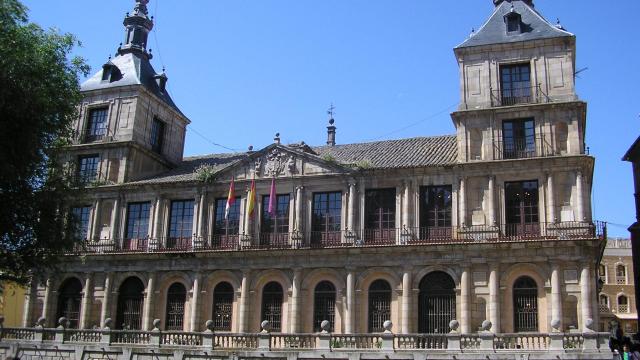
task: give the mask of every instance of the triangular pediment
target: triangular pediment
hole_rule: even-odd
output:
[[[241,160],[225,169],[220,172],[216,178],[222,181],[229,180],[233,177],[237,180],[250,179],[255,178],[256,180],[263,179],[330,175],[351,173],[351,169],[340,164],[334,159],[330,157],[324,158],[317,155],[312,151],[305,151],[306,148],[297,146],[291,147],[278,144],[273,144],[258,151],[247,154],[246,159]]]

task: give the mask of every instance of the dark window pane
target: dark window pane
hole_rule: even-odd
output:
[[[162,151],[165,124],[161,121],[154,117],[151,128],[151,132],[150,143],[153,151],[157,153],[161,153]]]
[[[99,108],[90,110],[87,124],[86,131],[85,141],[89,142],[99,140],[103,138],[106,134],[107,130],[107,122],[108,108]]]
[[[312,236],[311,241],[312,245],[326,245],[340,243],[341,217],[341,211],[342,207],[341,202],[342,196],[342,192],[330,192],[326,193],[314,193],[312,207]]]
[[[419,324],[418,328],[420,333],[447,333],[449,330],[449,322],[456,318],[456,304],[455,281],[446,273],[437,271],[428,274],[421,280],[419,288]]]
[[[75,329],[79,328],[80,311],[82,295],[82,283],[76,278],[72,278],[65,281],[59,289],[56,320],[64,316],[68,320],[70,328]]]
[[[78,159],[78,166],[77,173],[78,181],[85,183],[89,183],[97,179],[98,170],[100,158],[98,155],[89,155],[85,156],[80,156]]]
[[[167,247],[172,248],[189,248],[191,245],[191,240],[193,232],[193,222],[194,200],[180,200],[178,201],[172,201],[171,206],[169,220],[169,235],[167,241]]]
[[[85,240],[87,239],[89,224],[91,206],[83,206],[81,207],[74,207],[71,211],[72,219],[75,223],[75,238],[81,240]]]
[[[525,64],[505,65],[501,66],[501,80],[500,78],[502,105],[504,106],[513,105],[521,103],[530,103],[532,100],[532,96],[530,78],[530,64]]]
[[[503,158],[505,159],[528,158],[536,156],[535,135],[535,123],[533,119],[520,119],[516,120],[508,120],[503,122]]]
[[[119,288],[116,318],[116,329],[139,330],[142,328],[142,312],[145,288],[141,281],[135,277],[130,277],[125,280]]]
[[[143,203],[132,203],[128,204],[126,231],[126,239],[146,239],[148,236],[150,213],[150,202],[145,202]]]
[[[442,186],[435,186],[421,187],[420,192],[420,228],[439,227],[451,227],[452,221],[452,188],[449,184]]]

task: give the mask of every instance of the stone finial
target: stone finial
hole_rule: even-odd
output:
[[[481,330],[484,331],[490,331],[492,327],[492,325],[491,321],[487,320],[484,320],[481,325]]]
[[[457,320],[454,319],[449,322],[449,326],[452,333],[458,332],[457,331],[458,329],[460,324],[459,323]]]
[[[275,144],[279,144],[281,143],[280,134],[281,133],[276,133],[274,137],[274,142]]]
[[[46,324],[46,318],[42,316],[38,318],[36,322],[36,325],[42,327]]]
[[[68,324],[69,322],[67,318],[63,316],[58,319],[58,325],[64,328],[67,328],[69,324]]]
[[[271,328],[271,325],[269,321],[267,320],[265,320],[261,322],[261,326],[262,330],[263,333],[267,333],[270,332]]]
[[[205,323],[205,328],[208,330],[213,332],[214,330],[214,322],[211,320],[207,320]]]
[[[594,330],[594,320],[591,318],[587,318],[584,325],[585,329],[585,332],[593,332]]]
[[[322,333],[327,333],[331,330],[330,326],[330,322],[327,320],[323,320],[321,323],[320,328],[321,326]]]
[[[161,320],[159,319],[155,319],[153,320],[153,324],[154,328],[153,331],[159,331],[160,329],[161,324]]]
[[[106,329],[110,329],[112,327],[113,321],[111,318],[106,318],[104,321],[104,328]]]
[[[393,324],[390,320],[386,320],[383,324],[384,332],[387,333],[391,333],[391,330],[393,326]]]
[[[553,319],[551,322],[551,326],[554,332],[559,332],[560,330],[561,325],[561,321],[558,319]]]

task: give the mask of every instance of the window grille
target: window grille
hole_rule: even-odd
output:
[[[214,331],[231,331],[232,318],[233,312],[233,305],[234,291],[232,286],[226,282],[221,282],[214,288],[213,307],[213,311]]]
[[[170,287],[167,293],[166,312],[166,329],[170,331],[182,331],[184,328],[184,320],[186,296],[186,288],[180,283],[173,283]]]
[[[325,320],[329,321],[331,331],[336,330],[334,329],[335,321],[335,311],[336,291],[334,285],[330,282],[326,281],[322,281],[315,287],[314,298],[314,331],[318,332],[321,331],[321,323]]]
[[[456,318],[456,304],[455,283],[448,274],[441,272],[432,272],[424,277],[420,283],[419,302],[418,317],[419,315],[419,324],[418,328],[420,333],[449,333],[449,322]]]
[[[70,278],[65,281],[60,288],[58,298],[58,305],[56,319],[63,317],[67,318],[69,328],[76,329],[79,327],[80,310],[82,295],[82,283],[76,278]]]
[[[283,291],[281,285],[275,282],[270,282],[263,288],[262,305],[262,320],[266,320],[270,322],[271,328],[274,332],[279,332],[282,330],[281,325],[283,295]]]
[[[138,278],[131,277],[126,279],[120,287],[117,307],[116,326],[118,329],[139,330],[142,328],[142,314],[144,295],[144,286]]]
[[[368,332],[383,332],[384,330],[383,324],[386,320],[390,320],[391,314],[391,288],[388,282],[384,280],[376,280],[369,287],[369,295],[368,307],[369,311],[368,324]]]
[[[528,277],[521,277],[515,282],[513,290],[514,318],[514,328],[515,332],[538,332],[538,313],[537,290],[537,285],[534,280]]]

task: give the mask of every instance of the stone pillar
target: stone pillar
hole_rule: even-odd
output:
[[[85,281],[83,292],[79,329],[86,329],[90,327],[88,323],[90,316],[90,312],[93,295],[93,280],[92,282],[93,274],[89,272],[86,276]]]
[[[354,271],[350,270],[347,275],[347,279],[346,283],[347,289],[347,298],[345,322],[345,333],[350,334],[354,333],[355,327],[355,315],[356,311],[355,304],[355,276]]]
[[[554,184],[553,177],[550,172],[547,176],[547,194],[548,210],[549,218],[548,222],[552,223],[556,223],[557,221],[556,215],[555,200]]]
[[[93,240],[99,240],[100,236],[100,232],[101,228],[100,223],[101,211],[102,203],[102,199],[97,199],[94,204],[94,208],[92,222],[91,226],[90,239]]]
[[[492,330],[495,334],[500,332],[500,309],[499,272],[499,268],[498,264],[492,264],[490,269],[489,282],[489,306],[490,320],[492,324]]]
[[[412,283],[411,275],[412,277],[411,271],[407,269],[403,274],[402,283],[402,312],[401,321],[402,325],[401,330],[403,334],[407,334],[411,333],[410,320],[412,318],[411,309],[411,298],[413,293],[411,283]]]
[[[33,306],[36,300],[37,296],[37,278],[33,277],[29,286],[29,291],[26,293],[25,297],[24,310],[22,322],[22,327],[33,327],[34,323],[30,320],[32,319]]]
[[[588,319],[592,319],[592,303],[591,294],[592,296],[591,287],[591,274],[589,264],[584,265],[581,271],[580,285],[581,291],[581,303],[582,321],[582,325],[583,331],[587,331],[585,325]]]
[[[581,171],[576,171],[576,189],[577,197],[576,201],[577,213],[577,221],[582,221],[586,220],[584,212],[584,201],[583,180],[583,176]]]
[[[162,239],[160,239],[161,236],[160,231],[161,233],[160,223],[162,215],[162,198],[158,197],[155,202],[155,204],[153,208],[153,212],[154,216],[151,234],[151,238],[156,239],[156,240],[160,246]]]
[[[47,321],[45,328],[48,324],[52,324],[55,327],[57,324],[57,319],[52,319],[49,317],[55,315],[50,314],[51,303],[51,294],[52,280],[47,278],[45,285],[45,292],[43,302],[42,315]]]
[[[144,312],[142,330],[146,331],[150,331],[153,327],[152,323],[153,321],[153,312],[155,291],[154,284],[155,273],[148,273],[148,281],[144,305]]]
[[[552,269],[551,278],[551,300],[552,304],[551,317],[551,321],[558,320],[561,322],[563,321],[562,306],[562,300],[560,274],[559,275],[560,270],[556,264]],[[560,325],[563,326],[564,324]]]
[[[355,227],[356,205],[356,186],[355,182],[349,182],[348,209],[348,224],[347,226],[349,231],[355,231]]]
[[[488,203],[488,211],[489,225],[493,226],[497,225],[496,217],[495,200],[495,176],[489,176],[488,183],[488,187],[489,195],[487,203]]]
[[[196,235],[198,238],[197,240],[201,241],[205,235],[206,227],[206,194],[202,193],[199,197],[198,210],[198,226],[196,230]]]
[[[461,333],[466,334],[471,333],[471,323],[470,300],[470,278],[469,268],[464,268],[461,277],[461,293],[461,307],[460,305],[461,312],[460,317]]]
[[[459,218],[458,225],[462,227],[466,226],[467,213],[466,210],[466,196],[465,185],[466,179],[463,177],[461,177],[460,180],[459,192],[458,196],[459,200]]]
[[[239,329],[238,327],[240,333],[246,333],[249,331],[248,324],[249,317],[248,310],[249,283],[249,272],[243,272],[241,283],[241,292],[239,306]]]
[[[110,236],[110,240],[114,242],[119,236],[119,232],[120,210],[120,199],[118,198],[114,200],[113,210],[112,208],[112,210],[110,227],[111,231]]]
[[[192,292],[190,322],[190,331],[195,332],[199,331],[199,321],[198,317],[199,311],[199,295],[200,291],[199,288],[200,274],[196,273],[193,281],[192,288]]]
[[[303,206],[303,191],[304,187],[298,186],[296,187],[295,202],[295,230],[300,231],[301,233],[303,226],[303,210],[302,212]]]
[[[300,296],[301,278],[302,278],[300,269],[294,269],[293,274],[292,290],[291,307],[291,316],[290,329],[291,333],[296,333],[300,332]]]
[[[103,297],[101,310],[100,321],[100,327],[103,328],[105,327],[105,320],[113,315],[110,312],[111,292],[113,277],[112,273],[107,273],[105,279],[103,290]]]
[[[409,181],[405,181],[404,188],[403,200],[402,217],[402,227],[406,227],[408,230],[410,227],[410,197],[411,199],[410,192],[410,183]]]

